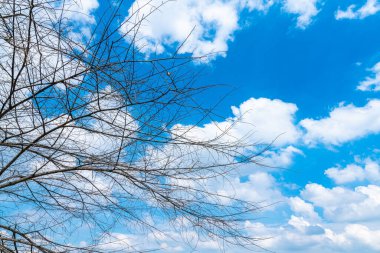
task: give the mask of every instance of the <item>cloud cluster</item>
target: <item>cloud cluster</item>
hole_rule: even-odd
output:
[[[380,207],[380,187],[374,184],[358,186],[353,188],[338,186],[330,188],[324,186],[316,183],[308,183],[298,196],[290,197],[288,203],[290,210],[289,218],[286,224],[273,226],[258,222],[256,223],[246,222],[246,229],[252,234],[264,237],[270,237],[270,239],[263,241],[260,245],[271,250],[277,250],[283,252],[329,252],[334,253],[339,252],[352,253],[360,251],[371,252],[377,252],[380,248],[377,238],[380,232],[378,221],[380,217],[378,211]],[[362,170],[369,171],[378,171],[378,164],[369,159],[365,159],[366,166],[373,167]],[[328,169],[326,174],[331,174],[331,169]],[[358,183],[362,180],[358,179]]]
[[[141,52],[149,55],[154,53],[161,54],[168,48],[173,53],[173,47],[179,48],[179,53],[188,53],[196,57],[212,54],[204,61],[209,61],[218,55],[225,56],[228,49],[228,43],[234,40],[234,33],[241,28],[240,23],[241,17],[243,12],[250,12],[257,11],[265,13],[275,2],[274,0],[234,0],[230,1],[218,0],[206,0],[202,1],[190,0],[173,1],[149,0],[136,0],[130,8],[124,24],[121,29],[121,33],[128,33],[127,40],[135,42]],[[286,12],[297,15],[297,27],[304,29],[311,23],[313,17],[318,14],[317,4],[318,0],[287,0],[282,3]]]
[[[375,212],[379,207],[379,187],[373,186],[362,187],[352,190],[344,188],[326,188],[317,184],[308,184],[299,196],[289,198],[288,202],[292,212],[284,224],[278,225],[271,225],[261,222],[244,221],[244,226],[247,233],[258,238],[267,238],[256,242],[260,246],[269,250],[288,253],[293,252],[304,252],[317,253],[321,252],[334,253],[355,253],[361,251],[372,253],[378,252],[380,245],[377,239],[380,234],[378,219],[379,215]],[[119,234],[114,234],[114,238],[119,239],[109,244],[112,249],[119,249],[124,242],[128,248],[132,243],[151,248],[157,248],[159,252],[187,252],[189,245],[180,243],[185,238],[190,245],[197,245],[197,250],[208,253],[221,252],[250,252],[232,247],[225,247],[216,240],[203,239],[193,231],[178,233],[174,228],[166,227],[161,233],[149,233],[148,240],[135,238],[131,241],[132,236]],[[253,190],[257,182],[261,186],[269,177],[259,174],[255,181],[251,181]],[[317,212],[316,208],[322,209],[322,213]],[[247,190],[247,197],[251,196]],[[271,178],[271,184],[275,183]],[[260,181],[260,177],[265,177]],[[368,200],[372,198],[372,203]]]

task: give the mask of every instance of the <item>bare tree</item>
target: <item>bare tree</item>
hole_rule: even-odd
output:
[[[212,185],[234,171],[240,163],[255,163],[254,156],[243,152],[246,142],[228,135],[233,123],[227,128],[221,128],[212,136],[198,138],[194,133],[197,127],[175,124],[188,117],[198,118],[198,123],[211,116],[211,111],[203,108],[192,98],[207,87],[194,86],[195,74],[186,66],[196,59],[179,56],[176,52],[163,58],[152,56],[148,58],[138,53],[136,37],[143,18],[121,21],[119,11],[124,2],[112,3],[99,14],[95,25],[93,18],[79,8],[80,1],[68,0],[0,0],[0,7],[0,252],[106,252],[111,230],[121,226],[132,233],[159,233],[162,229],[159,224],[166,224],[178,232],[195,231],[200,238],[210,238],[245,247],[255,246],[256,239],[242,231],[242,221],[252,218],[252,212],[258,209],[257,205],[219,194]],[[86,244],[81,244],[75,239],[85,230]],[[130,245],[122,250],[135,252],[144,250]],[[129,30],[122,34],[120,27],[128,23]]]

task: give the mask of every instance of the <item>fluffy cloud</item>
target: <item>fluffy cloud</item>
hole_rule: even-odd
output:
[[[368,77],[364,80],[360,82],[360,84],[357,88],[358,90],[365,91],[380,91],[380,62],[377,63],[377,64],[370,69],[373,74],[373,76],[372,77]]]
[[[259,99],[252,98],[237,106],[232,106],[233,117],[228,118],[224,121],[218,122],[213,122],[200,126],[187,126],[179,124],[175,126],[175,133],[180,136],[195,140],[208,140],[216,138],[221,142],[231,142],[239,140],[243,140],[246,144],[270,144],[277,149],[266,153],[273,162],[271,165],[278,166],[288,166],[291,162],[291,157],[295,154],[302,154],[302,151],[293,146],[301,140],[308,145],[312,146],[321,143],[327,145],[341,145],[347,142],[361,138],[371,134],[376,134],[380,132],[380,100],[376,99],[369,100],[366,105],[359,107],[352,104],[345,105],[342,103],[330,112],[328,117],[317,119],[313,119],[307,118],[302,120],[297,124],[295,121],[295,115],[298,109],[296,105],[291,103],[287,103],[277,99],[257,98]]]
[[[210,140],[217,139],[218,142],[233,142],[238,140],[243,141],[246,145],[262,144],[266,145],[271,144],[276,147],[280,147],[294,143],[299,139],[301,133],[297,128],[294,123],[295,114],[298,109],[296,105],[291,103],[287,103],[277,99],[272,100],[265,98],[251,98],[237,107],[231,106],[233,116],[221,122],[213,122],[200,126],[187,126],[178,124],[173,127],[175,133],[179,136],[193,140]],[[293,148],[289,148],[285,151],[288,153],[300,152]]]
[[[335,253],[339,252],[352,253],[361,251],[368,252],[378,252],[380,245],[377,240],[380,232],[378,223],[379,217],[378,211],[380,207],[380,187],[375,185],[361,186],[352,189],[340,187],[327,188],[318,184],[307,184],[299,196],[289,198],[288,204],[292,212],[286,224],[274,226],[258,222],[256,223],[246,222],[246,228],[248,232],[254,235],[269,239],[258,243],[269,250],[285,252],[306,252],[313,253],[322,252]]]
[[[291,103],[287,103],[277,99],[272,100],[265,98],[256,99],[252,98],[242,103],[239,107],[231,107],[236,120],[237,118],[241,122],[234,127],[234,134],[242,136],[242,137],[247,136],[252,133],[251,137],[252,141],[254,140],[265,143],[269,143],[274,142],[273,145],[278,146],[282,146],[288,144],[295,143],[300,136],[300,132],[294,124],[295,113],[296,113],[298,109],[296,105]]]
[[[239,29],[239,14],[243,9],[254,10],[264,10],[271,5],[271,1],[254,0],[236,1],[211,0],[199,1],[192,0],[170,1],[164,3],[160,0],[138,0],[133,3],[128,12],[129,14],[123,27],[121,32],[131,34],[130,39],[137,33],[136,42],[141,52],[148,54],[153,53],[163,53],[166,46],[178,46],[185,42],[179,50],[180,53],[190,53],[194,56],[204,56],[211,53],[215,53],[224,56],[228,48],[228,42],[233,40],[233,33]]]
[[[271,175],[267,173],[262,172],[258,172],[250,175],[247,181],[241,183],[239,179],[235,179],[232,183],[227,186],[222,187],[223,190],[218,191],[221,195],[239,199],[249,201],[256,203],[260,203],[261,206],[268,205],[272,204],[279,201],[283,201],[284,199],[277,185],[275,178]]]
[[[347,183],[358,182],[366,180],[370,182],[380,182],[380,167],[378,163],[370,159],[366,159],[363,164],[350,164],[343,168],[339,167],[330,168],[325,171],[325,174],[330,178],[337,184],[343,184]]]
[[[367,0],[365,4],[359,8],[354,4],[350,5],[346,10],[342,10],[340,9],[337,11],[335,16],[337,20],[344,19],[363,19],[367,17],[375,14],[380,11],[380,3],[376,0]]]
[[[380,241],[377,239],[380,238],[380,230],[372,230],[367,227],[363,225],[357,224],[349,224],[345,229],[345,234],[355,240],[359,241],[359,242],[373,250],[380,251]]]
[[[315,206],[317,206],[323,209],[324,218],[330,221],[337,222],[356,222],[372,220],[375,221],[380,218],[380,214],[378,211],[380,207],[380,187],[375,185],[361,186],[357,187],[352,190],[344,187],[335,187],[330,189],[318,184],[308,184],[302,192],[301,195],[304,199],[310,202]]]
[[[351,104],[347,105],[341,105],[330,112],[329,117],[316,120],[314,119],[305,119],[300,122],[300,124],[306,131],[304,138],[305,143],[308,144],[313,145],[317,143],[321,143],[329,145],[340,145],[346,142],[360,138],[372,134],[380,133],[380,100],[374,99],[368,102],[364,107],[357,107]]]
[[[319,0],[285,0],[284,5],[284,10],[289,13],[298,15],[297,20],[297,27],[304,29],[305,28],[312,22],[312,18],[317,15],[319,11],[317,7]]]
[[[320,219],[319,215],[315,212],[314,207],[312,204],[306,202],[299,197],[293,197],[289,198],[289,205],[292,211],[296,214],[302,215],[302,216],[312,220],[318,220]]]
[[[298,196],[290,197],[288,201],[290,212],[287,224],[274,226],[262,223],[256,223],[246,222],[246,228],[251,234],[271,239],[258,243],[267,249],[286,253],[291,252],[306,252],[313,253],[322,252],[335,253],[340,252],[344,253],[367,252],[378,252],[380,248],[378,240],[379,230],[380,187],[374,184],[358,186],[353,188],[340,186],[330,188],[314,183],[308,183]],[[380,178],[380,173],[379,165],[374,161],[368,158],[363,160],[357,160],[355,164],[351,164],[343,168],[333,168],[326,170],[326,174],[338,183],[367,180],[373,183]]]

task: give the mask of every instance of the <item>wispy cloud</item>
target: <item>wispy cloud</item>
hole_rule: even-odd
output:
[[[380,11],[380,4],[378,0],[367,0],[365,4],[362,6],[358,8],[357,5],[353,4],[349,6],[348,7],[348,8],[344,10],[338,9],[338,10],[335,15],[335,16],[337,20],[344,19],[363,19],[369,16],[374,15],[378,12]]]
[[[357,88],[358,90],[365,91],[380,91],[380,62],[379,62],[373,66],[370,70],[372,72],[372,76],[369,76],[364,79],[366,80],[361,81],[359,86]]]

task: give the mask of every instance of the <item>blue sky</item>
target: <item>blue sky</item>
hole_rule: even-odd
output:
[[[305,0],[229,0],[181,0],[168,3],[148,18],[139,32],[140,53],[148,55],[169,55],[195,26],[194,31],[180,52],[186,55],[199,56],[214,52],[211,56],[193,65],[194,71],[203,70],[197,82],[201,84],[224,84],[200,98],[205,107],[217,103],[222,95],[231,92],[216,109],[221,117],[217,119],[218,125],[240,116],[249,124],[240,124],[236,133],[254,131],[253,140],[268,142],[282,134],[265,157],[265,162],[282,169],[272,169],[256,167],[242,168],[240,178],[234,178],[234,191],[238,197],[253,201],[281,201],[261,214],[263,218],[254,223],[247,222],[246,231],[255,235],[274,238],[262,242],[263,247],[278,252],[380,252],[380,220],[380,136],[380,2],[376,0],[347,1]],[[161,244],[165,252],[185,251],[186,247],[164,237]],[[148,1],[142,0],[128,3],[125,10],[125,17]],[[197,252],[214,252],[217,248],[213,242],[200,244]],[[199,133],[209,133],[213,129],[210,122],[198,126]],[[162,2],[157,0],[140,10],[141,15]],[[133,240],[120,231],[118,237]],[[227,249],[227,252],[241,252],[236,249]],[[191,124],[191,120],[177,123]]]

